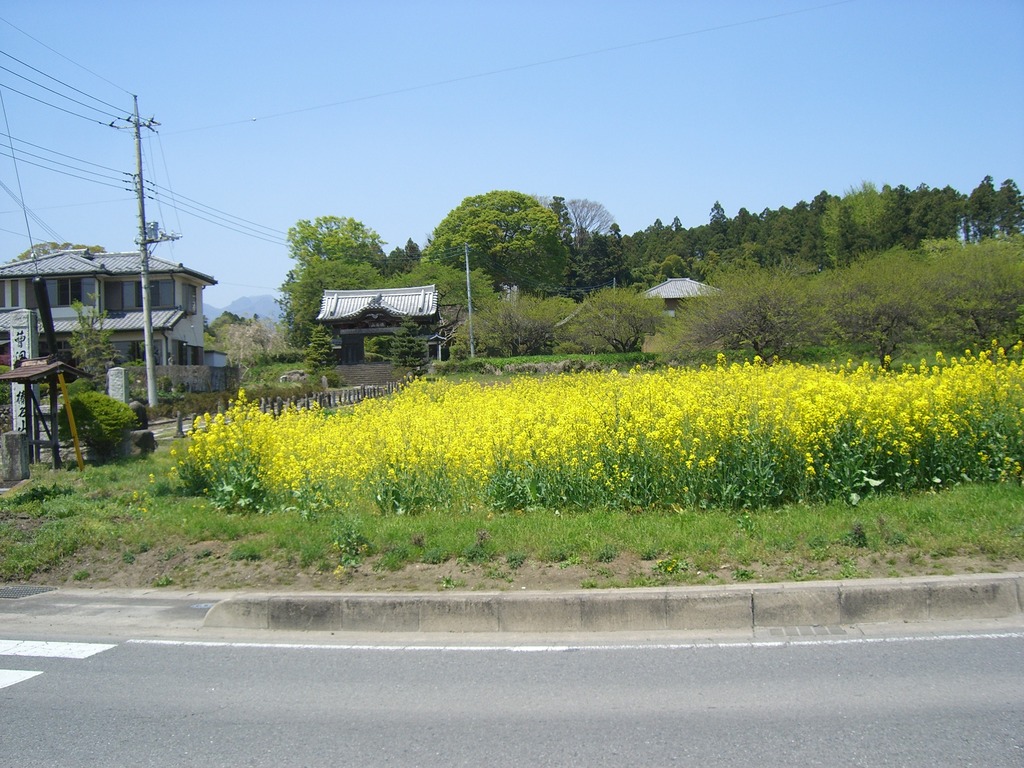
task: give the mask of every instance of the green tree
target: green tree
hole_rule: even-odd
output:
[[[313,221],[301,220],[289,229],[288,236],[290,255],[300,268],[316,262],[334,261],[361,262],[377,267],[381,264],[384,256],[382,240],[376,232],[357,220],[348,217],[322,216]]]
[[[421,330],[418,324],[410,319],[406,319],[401,325],[392,338],[389,347],[389,354],[395,366],[410,369],[417,371],[422,368],[427,357],[427,346],[425,340],[420,336]]]
[[[414,269],[420,262],[422,255],[420,248],[413,240],[409,239],[403,248],[395,248],[389,253],[380,269],[381,275],[388,277],[408,272]]]
[[[579,245],[574,247],[571,259],[573,279],[571,286],[583,289],[591,289],[598,286],[625,285],[629,282],[630,273],[626,265],[621,236],[617,226],[613,224],[610,234],[594,233],[587,234],[581,238]]]
[[[464,199],[436,228],[424,255],[430,260],[456,268],[462,267],[465,259],[464,248],[468,243],[470,269],[481,269],[487,273],[495,286],[516,286],[526,290],[538,290],[561,285],[566,266],[567,248],[561,237],[562,229],[556,214],[539,203],[534,197],[514,191],[494,191]]]
[[[996,219],[996,223],[1002,235],[1011,236],[1024,233],[1024,199],[1013,179],[1005,179],[998,192],[998,211]]]
[[[466,285],[466,274],[464,270],[429,261],[421,261],[408,273],[393,276],[387,283],[387,287],[409,287],[425,285],[434,285],[438,293],[438,311],[441,318],[436,332],[447,340],[450,347],[458,338],[460,350],[464,346],[468,351],[468,340],[465,326],[468,316],[468,305]],[[470,287],[474,311],[480,311],[499,300],[492,288],[489,276],[481,270],[473,270],[470,274]]]
[[[106,252],[104,247],[96,245],[89,246],[80,244],[72,244],[68,242],[60,243],[52,241],[41,243],[37,243],[29,249],[21,253],[17,256],[17,260],[27,260],[33,258],[33,252],[36,257],[40,257],[68,250],[87,250],[92,253],[97,254]]]
[[[924,293],[931,297],[927,307],[932,339],[954,350],[968,346],[987,345],[996,339],[1010,346],[1019,338],[1018,323],[1024,313],[1024,235],[1007,238],[987,239],[975,244],[964,244],[956,240],[929,244],[926,266]]]
[[[321,324],[317,323],[310,329],[309,340],[305,349],[304,359],[307,371],[312,375],[316,375],[330,368],[334,361],[333,345],[330,331]]]
[[[512,292],[507,298],[493,303],[473,316],[479,346],[487,355],[508,357],[549,353],[553,348],[557,325],[572,315],[576,308],[575,301],[563,298],[540,298],[529,295]]]
[[[313,261],[298,266],[289,272],[281,289],[282,295],[278,302],[282,309],[283,321],[288,330],[290,344],[297,347],[304,347],[318,316],[325,290],[342,290],[361,289],[378,285],[383,281],[374,266],[364,262],[341,259],[333,260]]]
[[[685,277],[687,274],[686,266],[681,257],[675,254],[670,254],[659,266],[659,276],[666,279],[670,278]]]
[[[822,219],[824,246],[830,265],[835,267],[847,265],[860,255],[866,252],[879,249],[883,243],[882,234],[885,230],[886,204],[881,194],[873,184],[865,182],[858,188],[849,190],[843,198],[834,198],[828,201]]]
[[[104,328],[106,312],[100,312],[93,306],[87,306],[75,301],[72,305],[76,313],[77,323],[71,334],[70,343],[72,354],[78,366],[94,379],[101,380],[117,358],[117,352],[111,341],[113,331]]]
[[[959,235],[964,217],[965,199],[963,195],[948,185],[941,189],[931,189],[923,183],[913,192],[910,215],[910,230],[914,233],[916,240],[915,248],[926,240],[955,238]]]
[[[964,224],[964,234],[966,240],[976,242],[983,238],[994,236],[998,230],[998,223],[1000,211],[1000,200],[991,176],[986,176],[969,195],[966,206],[967,213]]]
[[[656,331],[663,324],[665,317],[661,300],[651,300],[632,288],[608,288],[590,294],[578,308],[571,320],[565,324],[565,336],[589,352],[602,352],[609,351],[623,353],[639,351],[645,338]]]
[[[926,325],[928,309],[923,279],[924,271],[920,255],[896,248],[872,258],[859,260],[845,269],[829,273],[825,287],[827,313],[840,340],[847,343],[868,345],[881,366],[885,367],[899,348],[914,338]]]
[[[357,220],[333,216],[324,216],[313,221],[301,220],[288,231],[289,255],[296,263],[286,276],[279,301],[290,342],[297,347],[305,346],[319,310],[324,289],[340,290],[370,287],[380,282],[379,268],[385,260],[381,239],[378,234]]]
[[[718,289],[715,293],[688,300],[677,313],[680,335],[679,350],[713,348],[748,349],[765,361],[770,362],[775,358],[785,359],[795,347],[816,341],[817,318],[815,310],[816,302],[810,293],[811,279],[786,268],[737,270],[719,273],[714,280]]]

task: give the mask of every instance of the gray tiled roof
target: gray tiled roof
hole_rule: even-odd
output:
[[[406,288],[356,290],[326,290],[323,296],[318,320],[339,320],[354,317],[366,310],[380,309],[393,315],[426,318],[436,314],[438,298],[435,285]]]
[[[109,312],[103,321],[103,329],[116,332],[135,331],[143,331],[143,311],[123,311],[121,312]],[[158,310],[152,311],[152,328],[156,331],[171,330],[185,316],[183,311],[176,309],[172,310]],[[69,334],[78,328],[78,319],[60,319],[54,318],[54,331],[58,334]],[[0,311],[0,332],[9,332],[12,314],[12,310]]]
[[[139,274],[141,270],[141,258],[139,252],[117,253],[92,253],[84,249],[58,252],[34,259],[17,260],[0,265],[0,279],[41,276],[71,275],[78,276],[101,275],[130,275]],[[165,274],[178,273],[187,275],[211,285],[216,284],[216,280],[210,276],[177,264],[150,255],[149,262],[150,273]]]
[[[646,291],[645,296],[649,298],[678,299],[709,295],[718,292],[715,288],[688,278],[671,278]]]

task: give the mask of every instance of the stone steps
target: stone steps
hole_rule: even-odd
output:
[[[394,366],[388,362],[364,363],[336,366],[336,369],[345,386],[350,387],[369,385],[379,386],[397,382],[398,378],[394,373]]]

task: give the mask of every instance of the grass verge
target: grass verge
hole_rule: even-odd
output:
[[[34,466],[31,482],[0,497],[0,581],[67,583],[75,586],[381,589],[570,588],[821,579],[1013,570],[1024,568],[1024,496],[1019,485],[972,485],[908,497],[872,497],[855,506],[840,504],[790,506],[767,512],[688,509],[572,512],[540,511],[497,513],[487,510],[394,516],[323,513],[312,519],[293,511],[265,515],[220,513],[205,498],[180,495],[168,475],[173,461],[166,444],[152,457],[87,468],[84,473]]]

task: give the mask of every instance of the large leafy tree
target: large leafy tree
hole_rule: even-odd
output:
[[[311,222],[307,220],[300,221],[288,232],[289,254],[296,264],[288,273],[282,286],[280,303],[284,321],[289,330],[290,341],[296,346],[304,347],[319,311],[324,289],[340,290],[372,287],[380,282],[379,266],[385,261],[380,235],[360,222],[350,218],[326,216]]]
[[[469,303],[467,296],[466,274],[464,270],[429,261],[421,261],[409,272],[394,276],[387,282],[387,287],[409,287],[427,285],[434,285],[438,293],[438,309],[440,317],[437,333],[453,344],[458,340],[460,347],[468,348],[468,332],[465,328],[469,313]],[[497,302],[497,296],[493,291],[489,277],[482,270],[473,270],[470,275],[470,290],[474,312],[481,311]]]
[[[470,269],[481,269],[489,275],[495,286],[515,286],[528,291],[549,289],[561,285],[566,266],[567,248],[561,236],[562,228],[557,215],[532,196],[513,191],[494,191],[467,198],[437,226],[425,253],[427,259],[456,268],[464,267],[465,245],[469,247]]]
[[[382,240],[376,232],[362,223],[349,217],[323,216],[312,221],[300,220],[288,232],[290,254],[300,268],[316,261],[344,261],[365,263],[378,267],[384,256]]]

